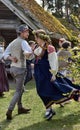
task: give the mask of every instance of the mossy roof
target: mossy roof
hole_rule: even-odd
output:
[[[43,26],[45,28],[50,32],[51,32],[63,35],[64,37],[64,35],[67,36],[68,39],[71,39],[72,35],[69,30],[65,29],[67,28],[61,24],[59,20],[52,15],[46,11],[38,4],[37,3],[35,0],[13,0],[11,1],[15,1],[25,12],[30,11],[30,12],[34,18],[35,19],[40,22]]]

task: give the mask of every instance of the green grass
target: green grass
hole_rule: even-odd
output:
[[[54,110],[55,108],[56,114],[51,121],[46,121],[44,118],[45,108],[41,100],[38,96],[36,92],[35,83],[33,80],[26,85],[26,89],[30,90],[29,91],[24,93],[23,98],[23,105],[27,108],[31,108],[31,112],[28,114],[17,115],[17,105],[15,108],[13,112],[13,120],[9,121],[6,120],[6,116],[5,114],[7,110],[9,103],[13,95],[14,91],[14,84],[10,83],[10,91],[6,93],[5,94],[4,98],[0,98],[0,130],[80,130],[80,103],[73,101],[72,101],[68,104],[65,105],[64,108],[60,108],[60,106],[58,105],[53,105]]]

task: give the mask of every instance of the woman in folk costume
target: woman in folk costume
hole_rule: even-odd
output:
[[[68,78],[72,81],[74,79],[71,77],[71,73],[69,65],[70,67],[70,63],[72,63],[72,61],[71,56],[72,56],[70,51],[71,45],[71,43],[70,42],[65,40],[65,42],[64,40],[61,44],[59,40],[59,46],[62,48],[57,52],[58,58],[58,66],[59,64],[58,72],[59,72],[64,76]],[[62,107],[65,105],[63,104],[70,103],[70,101],[68,101],[64,102],[66,103],[61,103],[60,106]],[[63,39],[64,39],[64,38],[63,37]]]
[[[55,49],[50,43],[51,42],[49,37],[44,30],[40,29],[39,30],[33,31],[33,32],[35,39],[36,43],[37,41],[38,46],[34,51],[35,57],[34,70],[34,74],[36,85],[37,92],[38,94],[42,100],[44,104],[46,109],[45,117],[48,121],[49,120],[53,117],[54,114],[55,116],[55,112],[56,111],[52,110],[52,104],[54,103],[58,104],[75,97],[76,93],[78,94],[78,90],[77,89],[73,87],[71,83],[69,85],[66,80],[65,82],[62,78],[61,80],[58,74],[57,79],[56,76],[58,69],[58,62],[57,55]],[[80,96],[78,95],[77,95],[78,97]]]
[[[0,97],[3,97],[4,93],[3,92],[9,91],[9,85],[7,75],[5,68],[5,65],[2,59],[2,57],[4,50],[4,48],[1,44],[0,49]]]

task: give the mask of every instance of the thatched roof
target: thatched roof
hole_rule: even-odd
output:
[[[50,33],[53,38],[58,39],[62,37],[64,37],[70,40],[72,40],[72,35],[68,29],[66,29],[66,27],[61,24],[59,20],[52,15],[46,11],[38,4],[37,3],[35,0],[1,0],[2,3],[6,6],[17,16],[18,16],[18,18],[29,26],[32,30],[42,28],[49,33]]]
[[[59,20],[56,19],[58,18],[56,18],[46,11],[44,11],[44,10],[41,6],[37,4],[35,0],[12,0],[10,1],[14,1],[16,5],[17,2],[17,4],[20,8],[21,10],[25,12],[25,15],[30,16],[28,17],[32,18],[32,22],[35,23],[36,23],[36,25],[40,28],[38,25],[43,25],[40,27],[46,28],[44,29],[50,32],[53,32],[53,34],[58,34],[58,37],[62,35],[63,36],[67,36],[70,40],[71,38],[71,33],[61,24]]]

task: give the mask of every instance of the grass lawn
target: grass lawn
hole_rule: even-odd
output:
[[[38,96],[36,92],[35,83],[33,80],[27,84],[26,87],[29,91],[24,93],[23,98],[23,103],[26,108],[31,108],[31,112],[28,114],[17,115],[17,105],[15,108],[13,112],[13,120],[9,121],[6,120],[6,118],[5,114],[7,110],[9,103],[13,95],[14,91],[14,84],[10,83],[10,91],[6,93],[5,94],[4,98],[0,98],[0,130],[80,130],[80,103],[73,101],[72,101],[68,104],[67,104],[62,108],[61,109],[59,105],[54,105],[53,108],[55,109],[56,113],[56,114],[52,119],[51,121],[46,121],[44,118],[45,109],[43,104],[39,97]]]

